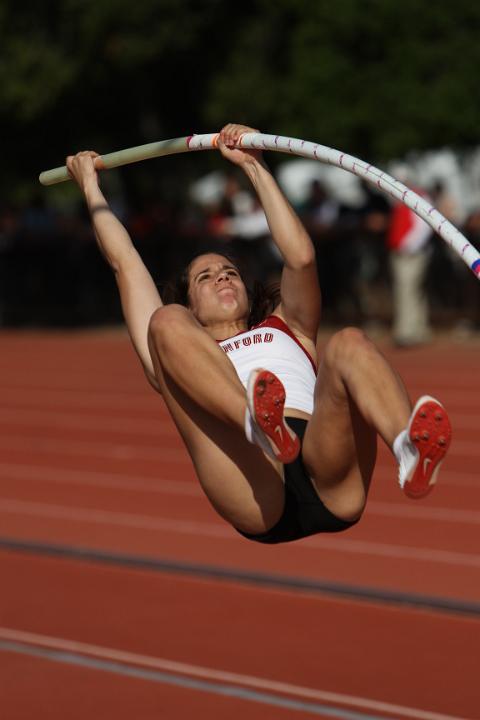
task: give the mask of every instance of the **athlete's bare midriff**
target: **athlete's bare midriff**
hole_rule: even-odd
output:
[[[284,411],[284,416],[287,417],[292,417],[297,418],[304,419],[308,421],[311,417],[311,415],[301,410],[300,410],[293,408],[285,408]]]

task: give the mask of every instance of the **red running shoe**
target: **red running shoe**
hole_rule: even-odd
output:
[[[292,463],[297,457],[300,451],[300,442],[297,436],[284,421],[283,413],[286,396],[284,386],[275,374],[267,370],[257,368],[250,373],[247,386],[247,400],[252,422],[252,439],[267,453],[284,464]]]
[[[421,498],[427,495],[432,490],[437,478],[440,467],[450,445],[452,432],[448,415],[441,403],[431,396],[422,396],[415,405],[407,428],[408,437],[412,445],[416,450],[414,463],[409,469],[402,483],[405,494],[411,498]]]

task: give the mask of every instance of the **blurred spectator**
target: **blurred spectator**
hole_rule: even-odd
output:
[[[317,179],[311,182],[310,192],[302,211],[304,222],[311,236],[320,237],[325,233],[337,222],[339,214],[339,203],[328,196],[325,186]]]
[[[390,218],[391,207],[384,195],[379,193],[366,182],[362,185],[366,200],[360,210],[360,220],[356,238],[358,253],[358,264],[355,282],[361,313],[361,323],[370,331],[375,330],[384,318],[385,310],[388,305],[387,297],[388,257],[385,240]]]
[[[26,325],[45,324],[52,320],[57,324],[63,324],[70,321],[63,298],[71,291],[71,279],[69,275],[73,266],[65,259],[66,249],[62,243],[59,231],[57,214],[46,204],[44,192],[38,190],[33,193],[29,203],[21,212],[17,251],[21,252],[28,261],[24,263],[18,278],[19,283],[15,309],[19,322]],[[69,237],[66,242],[71,242]]]
[[[456,336],[460,338],[467,337],[474,332],[478,326],[479,283],[459,255],[446,243],[438,243],[435,248],[434,263],[434,271],[431,283],[431,290],[435,297],[435,301],[442,304],[446,311],[452,313],[454,318],[453,329]],[[480,211],[474,211],[467,218],[463,225],[461,210],[453,197],[449,192],[444,182],[438,180],[433,184],[431,193],[432,203],[445,218],[461,229],[469,241],[478,248],[480,244]]]
[[[256,278],[267,278],[267,282],[272,282],[278,279],[281,266],[281,259],[271,239],[268,224],[263,210],[256,196],[243,189],[235,175],[229,174],[226,178],[223,195],[219,207],[219,211],[215,216],[211,217],[209,227],[220,238],[229,243],[231,251],[236,258],[245,266],[250,269],[251,278],[247,276],[247,280],[252,280]],[[225,248],[223,252],[228,252],[230,248]]]
[[[446,218],[453,223],[457,225],[461,223],[461,212],[455,199],[449,191],[445,182],[437,178],[433,184],[429,193],[433,206]]]
[[[384,306],[381,288],[385,282],[386,252],[384,242],[390,207],[385,199],[365,184],[360,194],[360,203],[346,205],[330,197],[324,185],[317,179],[310,184],[310,193],[302,209],[301,216],[316,248],[324,305],[333,322],[338,323],[355,322],[371,327],[377,322]]]
[[[426,289],[426,279],[431,253],[430,241],[433,233],[430,227],[409,208],[402,203],[398,203],[393,207],[388,232],[388,245],[390,252],[390,263],[392,279],[393,307],[393,338],[396,346],[407,347],[428,342],[431,336],[429,320],[429,304]],[[411,178],[405,169],[401,171],[397,169],[396,177],[402,182],[411,184]],[[419,195],[427,195],[421,189],[411,187]]]
[[[456,337],[466,337],[480,330],[480,282],[457,254],[453,260],[454,271],[453,284],[455,292],[457,321],[455,327]],[[463,232],[471,244],[480,252],[480,208],[472,212],[468,217],[463,228]]]
[[[323,183],[315,178],[310,184],[309,193],[304,203],[299,209],[300,216],[311,238],[316,250],[318,271],[322,293],[322,303],[325,311],[334,315],[342,303],[341,299],[347,294],[344,290],[344,268],[341,257],[342,253],[339,240],[338,225],[341,208],[340,203],[330,197]]]

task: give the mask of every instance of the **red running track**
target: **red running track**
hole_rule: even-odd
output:
[[[0,337],[0,539],[1,596],[0,603],[0,704],[8,718],[152,717],[200,717],[298,718],[311,716],[357,718],[480,718],[479,661],[480,621],[480,488],[478,483],[480,396],[476,383],[480,344],[452,345],[442,339],[426,349],[399,352],[383,348],[404,377],[413,398],[424,392],[438,396],[450,411],[454,430],[454,442],[434,493],[422,502],[408,501],[397,488],[395,464],[382,446],[367,511],[359,525],[342,535],[318,536],[288,545],[267,548],[244,540],[216,516],[199,490],[188,459],[159,398],[146,383],[124,333],[91,333],[69,334],[3,333]],[[88,549],[190,565],[219,567],[231,573],[223,580],[137,567],[46,555],[45,548]],[[288,583],[276,588],[242,583],[235,574],[241,570],[355,588],[352,597],[295,591]],[[398,595],[428,598],[427,607],[400,604]],[[468,614],[439,609],[438,601],[475,609]],[[30,543],[29,553],[15,548],[14,541]],[[382,601],[388,591],[396,595],[393,604]],[[365,587],[375,600],[358,597]]]

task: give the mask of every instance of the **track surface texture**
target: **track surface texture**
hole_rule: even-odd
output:
[[[448,410],[453,424],[453,443],[434,491],[422,501],[408,500],[398,488],[394,459],[382,444],[367,509],[361,522],[346,533],[313,537],[296,543],[266,547],[245,540],[215,514],[199,487],[187,455],[160,398],[148,387],[125,334],[119,331],[73,333],[1,332],[0,336],[0,717],[5,720],[167,718],[292,719],[314,717],[354,720],[408,718],[419,720],[480,719],[480,442],[479,343],[455,344],[442,337],[426,348],[394,351],[385,340],[380,346],[404,378],[413,401],[422,393],[438,397]]]

